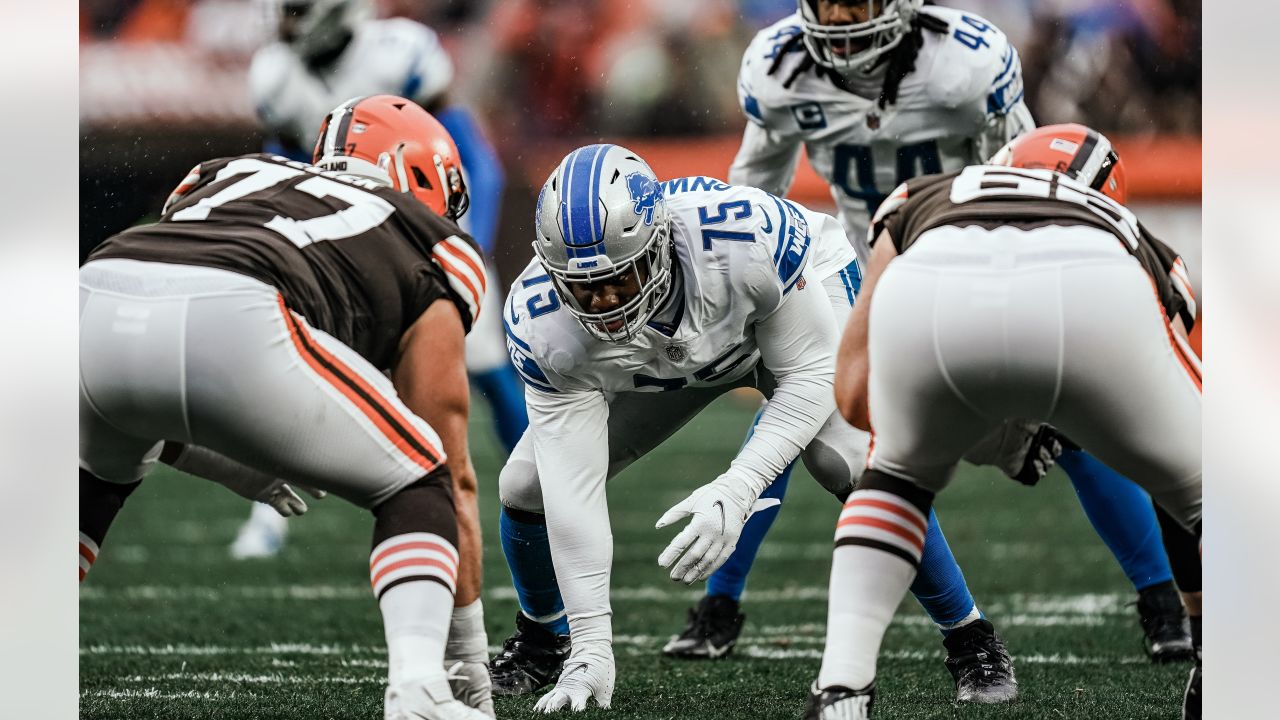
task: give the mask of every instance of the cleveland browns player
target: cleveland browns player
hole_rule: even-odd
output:
[[[475,484],[467,449],[468,386],[463,358],[464,337],[480,314],[486,279],[480,252],[454,222],[467,209],[468,197],[453,140],[432,115],[406,99],[386,95],[352,99],[330,112],[321,130],[311,165],[264,153],[199,163],[170,197],[158,222],[121,232],[94,251],[80,271],[80,575],[83,580],[120,508],[158,460],[206,479],[259,483],[259,498],[281,493],[278,478],[333,493],[372,512],[375,517],[369,575],[384,621],[389,663],[386,719],[478,720],[491,716],[482,621],[476,650],[475,628],[451,628],[455,591],[478,559],[459,540],[452,487]],[[477,656],[481,686],[467,688],[469,706],[455,699],[446,670],[446,643],[452,655]]]

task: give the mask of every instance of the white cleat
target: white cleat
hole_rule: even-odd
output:
[[[404,682],[387,689],[385,697],[385,720],[491,720],[491,716],[467,706],[453,697],[447,675],[441,671],[439,674],[413,681]]]
[[[282,549],[287,531],[286,519],[265,505],[255,504],[253,513],[240,527],[236,537],[230,548],[231,558],[238,560],[276,557]]]

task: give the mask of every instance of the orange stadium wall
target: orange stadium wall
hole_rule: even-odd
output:
[[[1115,137],[1113,142],[1124,161],[1129,181],[1131,198],[1144,201],[1198,201],[1201,193],[1201,139],[1195,136],[1148,136],[1144,137]],[[723,179],[738,148],[741,137],[732,135],[707,138],[673,139],[625,139],[615,141],[635,151],[649,163],[659,177],[664,178],[698,175],[712,175]],[[805,161],[800,163],[789,197],[803,203],[830,203],[828,185]],[[523,168],[532,174],[525,177],[532,187],[538,187],[562,156],[577,144],[565,143],[551,147],[542,147],[530,155]]]

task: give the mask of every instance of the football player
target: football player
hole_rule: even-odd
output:
[[[448,90],[455,72],[451,61],[432,29],[404,18],[373,20],[367,0],[265,0],[277,39],[261,48],[253,57],[248,82],[254,104],[268,136],[265,150],[299,160],[309,160],[310,143],[327,111],[352,97],[388,93],[407,97],[431,112],[454,138],[474,207],[460,222],[486,253],[491,255],[498,226],[504,180],[500,159],[468,110],[450,101]],[[527,424],[520,381],[508,363],[497,313],[484,314],[476,330],[467,336],[466,358],[471,381],[490,404],[499,439],[509,453]],[[288,530],[283,519],[259,504],[240,530],[231,549],[234,558],[263,557],[278,554]],[[498,283],[492,283],[487,303],[491,308],[502,305]],[[464,522],[463,535],[474,534],[474,529]]]
[[[798,0],[798,12],[759,32],[744,54],[737,89],[748,122],[728,180],[784,196],[790,185],[802,146],[817,173],[829,182],[840,220],[865,265],[867,223],[889,189],[920,174],[948,171],[983,161],[1010,139],[1035,126],[1023,100],[1021,70],[1017,52],[1002,33],[985,19],[953,9],[923,5],[919,0],[860,1]],[[1150,656],[1157,661],[1185,659],[1191,655],[1191,641],[1149,498],[1135,485],[1110,483],[1112,472],[1087,454],[1072,450],[1061,459],[1086,513],[1138,592],[1138,608]],[[686,627],[663,648],[670,657],[719,658],[732,651],[745,620],[739,604],[754,558],[780,507],[756,514],[744,529],[737,551],[708,581],[705,597],[690,611]],[[974,449],[968,457],[1001,467],[1009,475],[1031,485],[1044,476],[1061,445],[1051,430],[1032,427]],[[952,576],[932,572],[939,584],[913,590],[939,599],[926,605],[955,656],[965,655],[973,641],[982,642],[977,627],[966,628],[979,617],[956,567]],[[782,501],[789,479],[789,469],[764,494]]]
[[[456,148],[445,129],[420,107],[401,97],[355,98],[329,113],[315,147],[315,166],[264,153],[197,164],[168,200],[159,221],[119,233],[94,251],[80,271],[80,574],[82,582],[120,508],[158,460],[205,478],[258,484],[268,496],[280,493],[277,476],[335,494],[371,511],[375,517],[369,577],[384,620],[389,663],[385,718],[477,719],[493,716],[485,666],[486,641],[479,603],[454,611],[456,589],[479,586],[479,549],[459,542],[453,493],[459,488],[475,496],[475,476],[467,450],[468,389],[463,359],[464,337],[480,314],[486,279],[482,254],[454,222],[469,206]],[[451,675],[457,682],[473,709],[453,698]]]
[[[1138,481],[1181,526],[1199,536],[1201,509],[1201,383],[1199,362],[1184,339],[1196,312],[1181,259],[1143,227],[1132,212],[1104,193],[1117,160],[1098,133],[1089,130],[1080,144],[1061,137],[1054,150],[1071,159],[1062,174],[1046,167],[976,166],[908,181],[895,190],[876,213],[870,231],[873,252],[860,301],[841,340],[836,391],[841,414],[858,427],[874,430],[874,451],[837,524],[825,649],[820,674],[812,687],[805,718],[869,718],[874,704],[877,654],[888,622],[916,572],[924,536],[924,521],[936,494],[950,481],[958,460],[975,439],[1008,418],[1035,418],[1052,424],[1114,469]],[[1198,658],[1184,700],[1184,715],[1198,717],[1200,662]],[[1076,170],[1088,166],[1089,184],[1073,178]]]
[[[1096,189],[1122,205],[1127,202],[1127,187],[1123,161],[1106,136],[1080,124],[1071,123],[1046,126],[1027,133],[1012,141],[992,158],[991,164],[1027,168],[1042,168],[1054,170]],[[1202,593],[1201,562],[1198,539],[1179,525],[1164,509],[1157,506],[1155,511],[1173,575],[1188,617],[1193,657],[1200,655],[1202,644]],[[1194,293],[1183,261],[1177,258],[1172,265],[1170,280],[1185,299],[1191,320],[1187,343],[1196,358],[1201,357],[1198,339],[1201,327],[1200,306]],[[1057,460],[1068,468],[1073,463],[1089,463],[1099,466],[1094,476],[1110,488],[1127,488],[1127,480],[1089,456],[1064,437],[1068,448]],[[1127,490],[1114,497],[1124,498]],[[1177,616],[1169,612],[1166,617]]]
[[[798,456],[823,486],[838,497],[850,491],[866,453],[865,436],[835,415],[830,382],[838,333],[855,300],[856,255],[836,220],[763,192],[701,176],[659,183],[643,159],[615,144],[579,148],[564,159],[542,187],[537,207],[536,257],[511,288],[504,318],[512,360],[525,379],[531,425],[500,474],[502,543],[521,603],[516,632],[491,665],[496,693],[521,695],[559,679],[536,709],[584,708],[590,698],[607,707],[614,685],[609,579],[612,553],[604,483],[662,442],[717,397],[735,387],[756,387],[769,398],[754,432],[724,473],[661,516],[657,527],[692,518],[658,559],[674,579],[688,583],[707,577],[731,552],[749,514],[777,502],[758,495]],[[1007,654],[987,621],[985,652],[954,660],[973,699],[1006,700],[1017,694]],[[955,561],[935,524],[938,541],[929,543],[931,566],[954,567]]]

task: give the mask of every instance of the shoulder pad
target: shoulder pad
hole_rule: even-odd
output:
[[[447,89],[453,80],[454,70],[452,61],[432,29],[418,22],[404,18],[392,18],[367,22],[373,46],[386,73],[395,75],[387,79],[398,88],[395,93],[423,104],[437,97]]]
[[[464,315],[468,332],[474,327],[481,311],[488,281],[483,256],[472,238],[450,221],[444,232],[456,231],[431,244],[432,260],[443,273],[450,291],[457,300],[460,312]],[[498,309],[491,308],[490,313]]]
[[[667,181],[664,185],[672,214],[689,235],[690,252],[717,253],[725,255],[734,275],[734,283],[758,299],[772,298],[762,304],[773,308],[797,284],[806,266],[813,239],[809,224],[801,210],[792,203],[755,188],[729,185],[706,177],[693,177]]]
[[[978,15],[952,8],[928,6],[921,11],[948,23],[945,37],[926,32],[926,43],[936,43],[936,49],[928,80],[930,99],[947,107],[958,107],[978,102],[991,114],[1004,114],[1022,100],[1023,94],[1020,60],[1016,49],[996,26]]]
[[[577,322],[564,309],[549,277],[535,259],[511,286],[503,311],[503,321],[508,351],[513,365],[528,386],[545,393],[558,393],[562,384],[561,378],[571,372],[586,350],[572,332],[566,331],[567,323],[576,327]]]
[[[794,63],[802,60],[806,51],[802,43],[795,39],[803,33],[798,16],[793,14],[758,32],[744,53],[740,69],[737,87],[740,105],[749,120],[765,127],[778,122],[770,119],[770,110],[786,104],[785,96],[787,92],[782,86],[782,80],[791,72]]]

